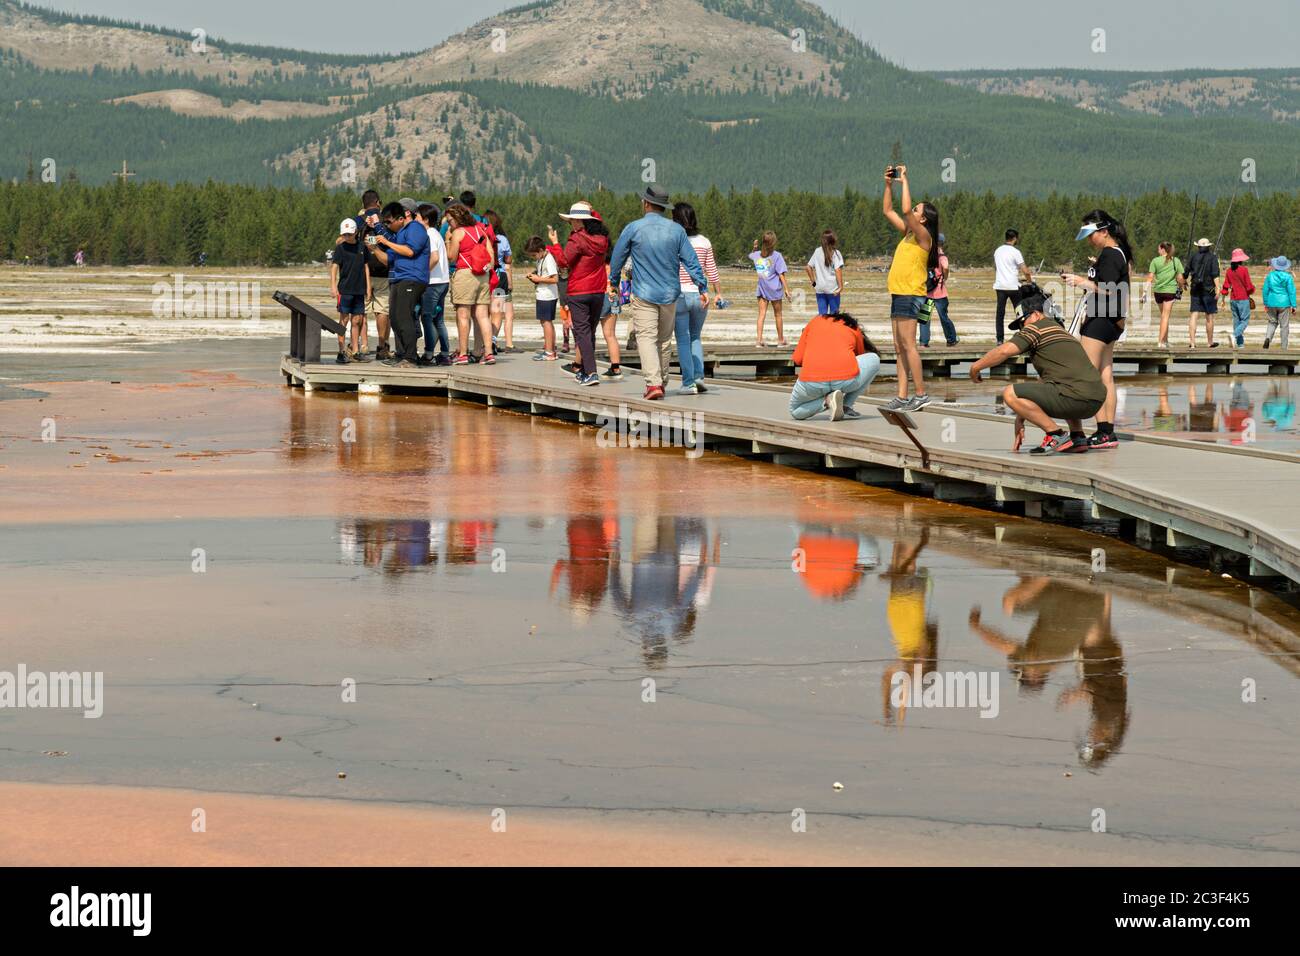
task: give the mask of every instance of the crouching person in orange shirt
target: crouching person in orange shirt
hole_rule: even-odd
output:
[[[795,420],[809,419],[824,410],[829,411],[831,421],[861,417],[853,405],[880,371],[879,352],[861,330],[855,318],[846,311],[827,316],[818,315],[804,328],[792,359],[800,371],[790,398],[790,413]]]

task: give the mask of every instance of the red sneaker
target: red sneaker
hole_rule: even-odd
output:
[[[647,387],[643,397],[648,400],[663,400],[665,396],[665,389],[661,386],[652,385]]]

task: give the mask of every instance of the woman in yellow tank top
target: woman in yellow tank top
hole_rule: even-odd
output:
[[[925,392],[919,351],[917,345],[917,322],[928,297],[928,276],[938,265],[939,212],[931,203],[918,203],[913,207],[905,165],[886,167],[882,211],[889,222],[903,234],[895,252],[888,275],[888,290],[891,296],[891,322],[896,353],[898,396],[884,407],[894,410],[918,411],[930,403],[930,396]],[[893,187],[896,182],[902,185],[902,215],[893,208]],[[908,399],[909,378],[915,395]]]

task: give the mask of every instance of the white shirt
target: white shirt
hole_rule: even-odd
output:
[[[438,228],[427,228],[429,238],[431,254],[436,253],[438,257],[438,261],[430,271],[429,284],[447,284],[450,280],[450,273],[445,242]]]
[[[548,251],[538,263],[536,274],[540,277],[545,278],[558,275],[558,268],[553,255]],[[535,284],[536,296],[537,301],[554,301],[558,299],[558,284]]]
[[[839,288],[835,270],[844,266],[844,260],[838,249],[832,254],[832,265],[828,268],[825,263],[824,251],[819,247],[812,255],[807,264],[814,269],[816,278],[815,285],[815,292],[824,295],[834,295]]]
[[[1021,283],[1019,267],[1024,265],[1024,260],[1019,248],[1009,243],[1005,243],[994,252],[994,261],[996,273],[993,289],[998,290],[1017,291]]]

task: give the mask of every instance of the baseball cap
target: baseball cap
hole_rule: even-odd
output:
[[[340,234],[344,235],[355,234],[357,230],[356,221],[352,218],[347,218],[342,220],[339,227]]]

